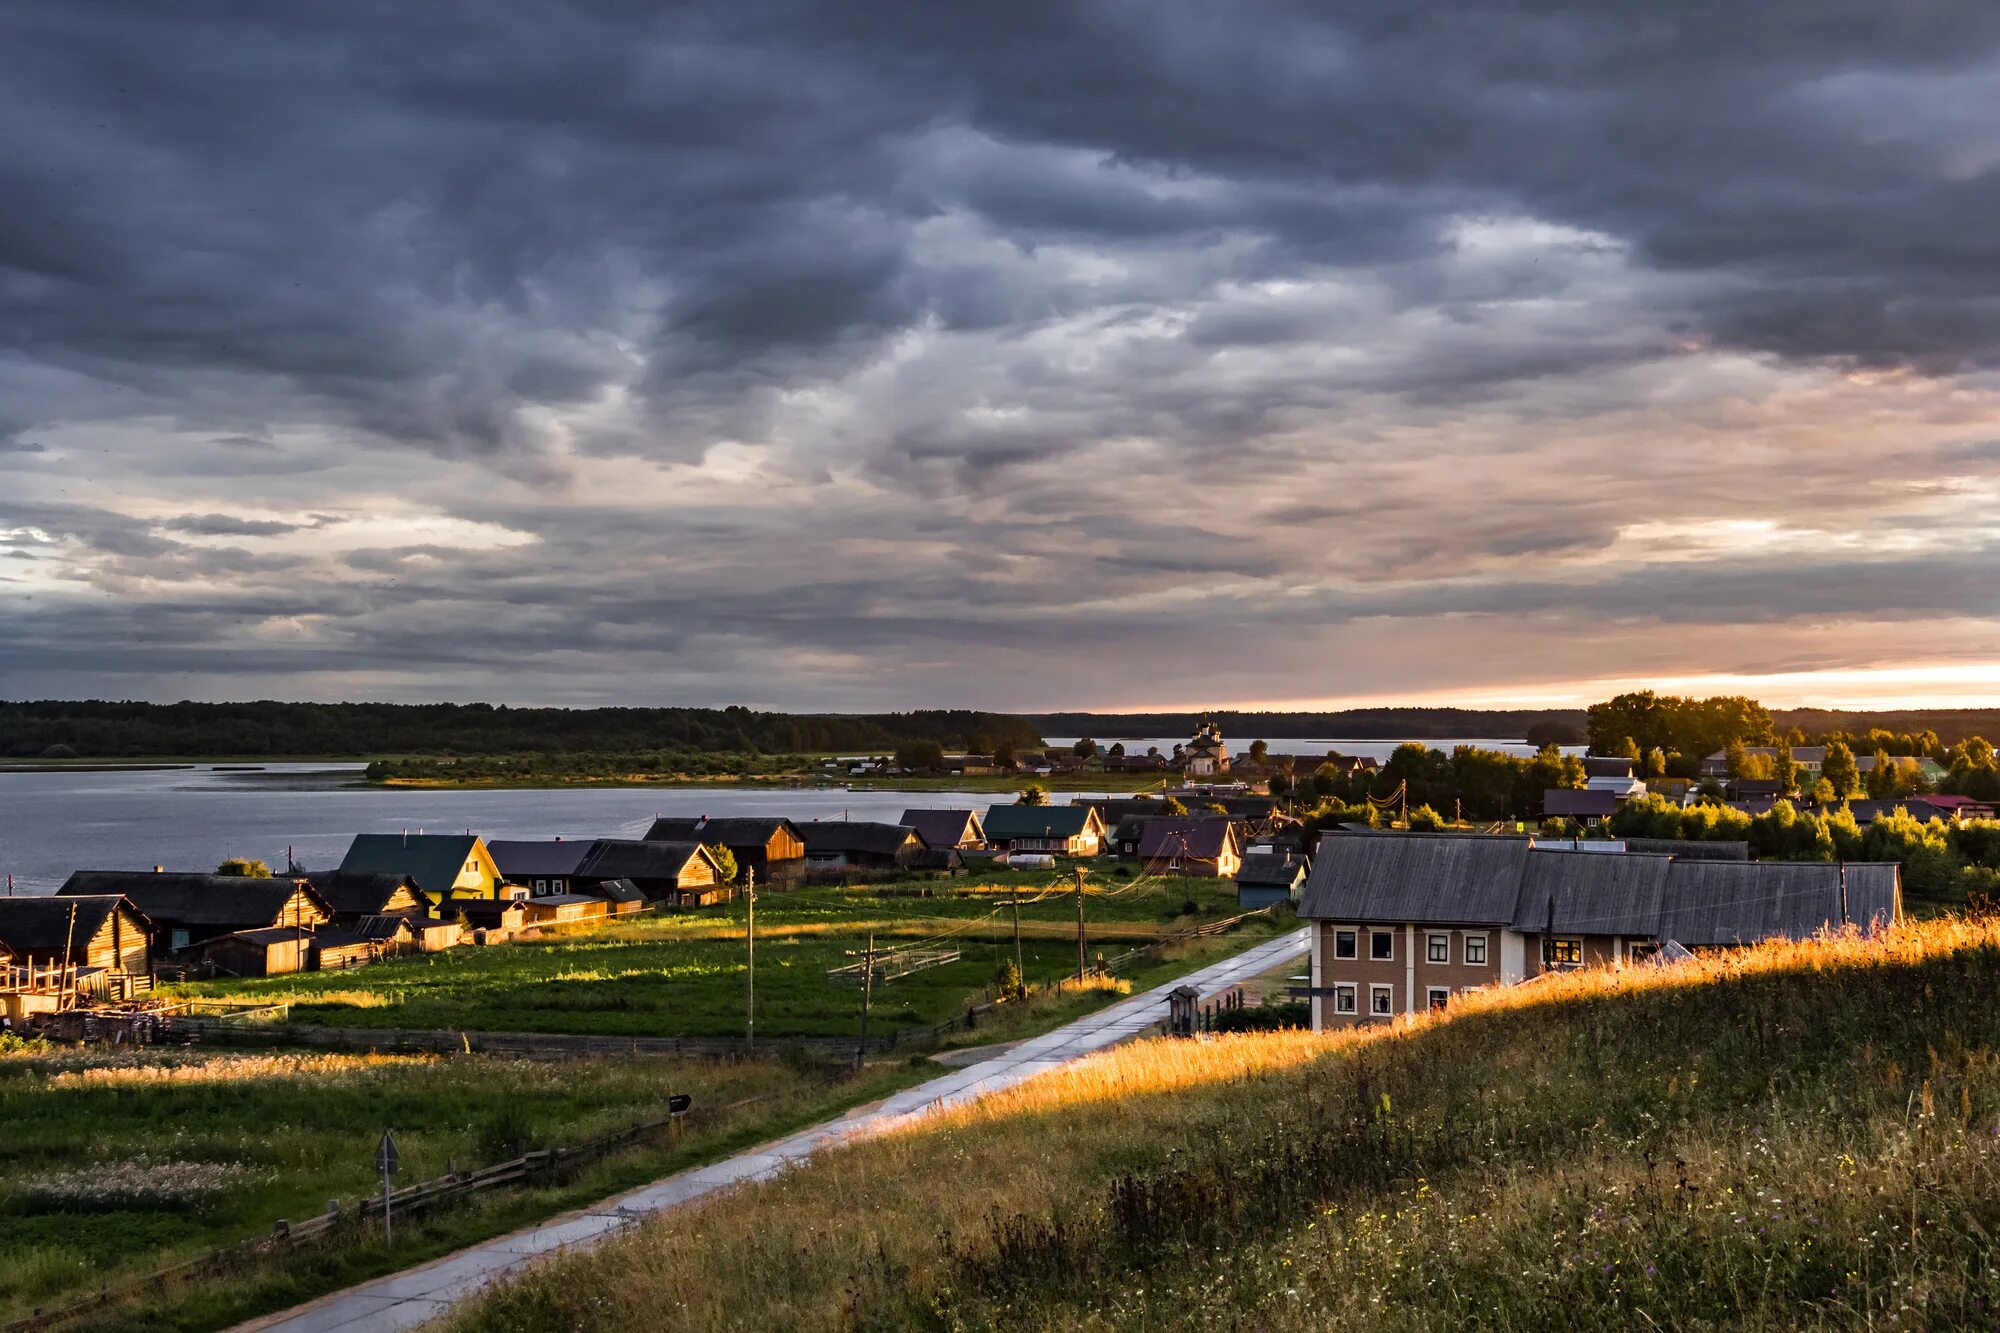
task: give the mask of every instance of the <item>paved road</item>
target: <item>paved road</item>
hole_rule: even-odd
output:
[[[266,1330],[297,1333],[400,1333],[446,1313],[458,1302],[552,1251],[598,1243],[650,1216],[735,1184],[767,1178],[824,1147],[858,1138],[1013,1085],[1088,1054],[1139,1035],[1164,1018],[1167,992],[1188,983],[1209,997],[1305,952],[1308,933],[1302,929],[1197,971],[868,1107],[750,1152],[686,1172],[410,1270],[343,1291],[298,1308],[241,1325],[236,1333]]]

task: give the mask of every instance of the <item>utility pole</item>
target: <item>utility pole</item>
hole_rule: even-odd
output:
[[[870,931],[867,937],[867,944],[864,956],[861,1012],[860,1017],[860,1042],[857,1048],[856,1067],[860,1068],[864,1061],[868,1036],[868,1023],[872,994],[872,978],[875,953],[874,932]]]
[[[1085,871],[1080,866],[1074,869],[1075,881],[1075,896],[1077,923],[1077,939],[1078,963],[1077,976],[1080,987],[1084,981],[1085,975],[1086,944],[1084,914],[1084,879]]]
[[[1018,894],[1009,901],[1012,908],[1014,957],[1017,978],[1025,987],[1025,976],[1023,965],[1020,911],[1020,902]]]
[[[754,926],[755,872],[753,867],[746,870],[746,1032],[746,1055],[754,1050]]]
[[[1847,874],[1844,859],[1838,865],[1841,920],[1843,928],[1850,923]]]

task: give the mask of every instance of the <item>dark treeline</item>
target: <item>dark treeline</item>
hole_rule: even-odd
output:
[[[1247,743],[1257,737],[1311,737],[1349,739],[1521,739],[1582,743],[1585,733],[1585,715],[1582,709],[1486,710],[1455,708],[1391,707],[1322,712],[1224,711],[1209,712],[1107,713],[1070,712],[1027,715],[1026,719],[1046,735],[1085,736],[1108,739],[1190,734],[1204,717],[1217,723],[1232,745]],[[1530,734],[1530,728],[1554,728],[1563,734]]]
[[[1032,723],[1019,717],[965,710],[920,710],[907,713],[858,715],[768,713],[741,708],[515,708],[482,704],[174,703],[37,701],[0,703],[0,756],[15,758],[183,756],[489,755],[538,753],[679,751],[796,754],[820,751],[887,750],[906,740],[931,740],[950,748],[1030,747],[1041,740]]]

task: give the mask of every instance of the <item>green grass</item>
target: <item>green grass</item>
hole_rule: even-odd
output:
[[[125,1055],[13,1052],[0,1059],[0,1240],[0,1321],[59,1306],[99,1286],[221,1245],[268,1234],[276,1221],[317,1215],[333,1197],[349,1206],[378,1187],[371,1152],[384,1127],[396,1131],[404,1184],[443,1173],[450,1158],[463,1170],[517,1155],[519,1148],[569,1144],[661,1114],[669,1094],[688,1091],[697,1104],[679,1140],[658,1134],[587,1166],[571,1178],[489,1195],[399,1223],[392,1253],[375,1232],[307,1244],[219,1279],[203,1281],[92,1316],[91,1327],[211,1328],[394,1269],[776,1135],[917,1080],[924,1072],[898,1065],[834,1086],[771,1060],[719,1065],[674,1060],[614,1059],[555,1064],[494,1059],[227,1053],[189,1050]]]
[[[1269,1033],[1128,1045],[936,1118],[920,1129],[830,1152],[798,1171],[660,1219],[633,1235],[535,1270],[462,1312],[450,1327],[508,1333],[650,1327],[1020,1329],[1727,1329],[1992,1327],[2000,1301],[2000,1008],[2000,921],[1917,922],[1883,942],[1848,940],[1772,946],[1675,969],[1580,974],[1467,997],[1439,1018],[1337,1034]]]
[[[743,1031],[745,991],[744,906],[741,902],[693,912],[651,916],[568,935],[388,960],[358,971],[177,986],[176,994],[289,1002],[294,1022],[332,1026],[660,1036],[737,1036]],[[760,1039],[845,1036],[857,1031],[858,988],[828,982],[827,971],[852,962],[872,929],[879,947],[936,939],[960,949],[960,960],[875,987],[870,1029],[877,1034],[925,1028],[962,1014],[967,1005],[983,998],[1001,961],[1012,957],[1011,913],[998,906],[1011,895],[1007,886],[938,882],[935,897],[915,897],[916,884],[874,890],[812,889],[759,895],[757,914],[757,1028]],[[1150,882],[1123,894],[1086,896],[1086,940],[1092,961],[1236,911],[1233,886],[1224,881]],[[1022,911],[1026,978],[1036,984],[1075,972],[1074,898],[1058,892]],[[1205,956],[1237,951],[1283,925],[1258,919],[1216,943]],[[1014,896],[1049,885],[1047,872],[1013,885]]]

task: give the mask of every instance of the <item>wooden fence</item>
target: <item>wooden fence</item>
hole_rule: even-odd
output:
[[[41,1333],[71,1325],[123,1299],[147,1295],[163,1297],[175,1284],[220,1275],[245,1263],[321,1237],[357,1238],[367,1220],[381,1217],[384,1203],[380,1194],[361,1197],[350,1211],[335,1201],[326,1212],[298,1221],[278,1220],[271,1234],[220,1247],[171,1266],[105,1286],[84,1299],[56,1309],[37,1311],[0,1326],[0,1333]],[[678,1133],[681,1120],[702,1110],[697,1107],[683,1114],[654,1117],[572,1146],[542,1149],[474,1171],[449,1173],[389,1193],[391,1219],[463,1199],[486,1190],[546,1179],[605,1155],[652,1132],[669,1128]],[[767,1092],[723,1106],[717,1114],[738,1110],[777,1095]]]

